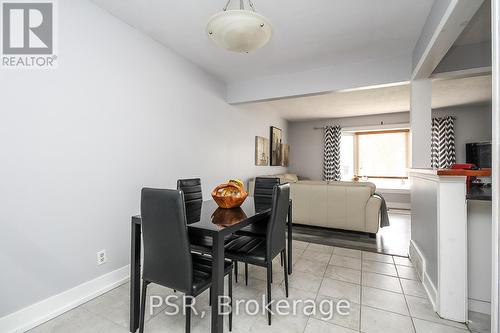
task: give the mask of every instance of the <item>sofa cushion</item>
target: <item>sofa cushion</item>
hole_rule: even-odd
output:
[[[283,177],[287,182],[292,183],[296,183],[298,180],[298,176],[296,174],[286,173],[287,174],[283,174]]]
[[[330,185],[335,186],[344,186],[351,187],[355,186],[360,187],[365,187],[370,188],[370,194],[374,194],[376,191],[376,185],[370,182],[364,182],[346,181],[332,181],[327,183]]]
[[[304,180],[300,180],[302,181],[298,181],[297,184],[308,185],[328,185],[328,182],[324,181],[320,181]]]
[[[378,211],[380,207],[380,202],[373,198],[376,188],[374,184],[367,182],[357,182],[335,181],[331,182],[321,181],[299,181],[291,185],[291,196],[293,200],[293,223],[349,230],[376,233],[378,230]],[[367,205],[370,200],[373,201],[370,208],[367,212]]]

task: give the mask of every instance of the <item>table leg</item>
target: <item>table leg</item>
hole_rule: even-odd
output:
[[[212,300],[211,323],[211,333],[223,333],[223,316],[219,314],[219,296],[224,295],[224,237],[217,235],[213,235],[212,270],[212,280],[211,291]]]
[[[293,250],[292,246],[293,242],[292,227],[292,201],[291,198],[289,202],[288,217],[288,267],[288,274],[291,275],[292,273],[292,254],[293,256],[292,250]]]
[[[132,222],[131,225],[131,263],[130,286],[130,332],[136,332],[139,325],[140,299],[140,277],[141,265],[140,261],[141,253],[141,224]]]

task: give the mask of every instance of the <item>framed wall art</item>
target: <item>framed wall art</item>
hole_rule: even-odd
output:
[[[265,166],[269,165],[269,147],[270,149],[269,139],[263,137],[257,136],[255,138],[255,165],[258,166]]]
[[[281,154],[282,134],[282,130],[276,127],[272,126],[271,127],[271,135],[270,133],[271,141],[270,147],[271,153],[270,151],[271,156],[270,163],[271,166],[281,166]]]

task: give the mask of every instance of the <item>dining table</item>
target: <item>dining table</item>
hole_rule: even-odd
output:
[[[223,333],[223,317],[219,312],[219,296],[224,295],[224,247],[226,239],[247,226],[259,223],[267,223],[271,213],[270,206],[256,207],[253,197],[248,197],[240,207],[227,209],[220,208],[214,200],[200,201],[199,206],[192,209],[187,210],[187,227],[189,235],[208,237],[212,239],[212,279],[210,291],[212,300],[216,300],[213,304],[211,314],[211,333]],[[142,220],[140,214],[131,217],[131,252],[130,295],[130,332],[136,332],[139,326],[141,279],[141,255],[142,247],[141,224]],[[287,233],[288,245],[287,249],[288,255],[288,273],[292,274],[292,201],[290,200],[288,211],[288,224]]]

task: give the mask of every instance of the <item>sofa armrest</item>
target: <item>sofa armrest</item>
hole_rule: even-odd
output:
[[[365,231],[371,233],[378,233],[380,223],[379,222],[380,209],[382,201],[380,197],[375,196],[371,196],[367,202],[365,212]]]

